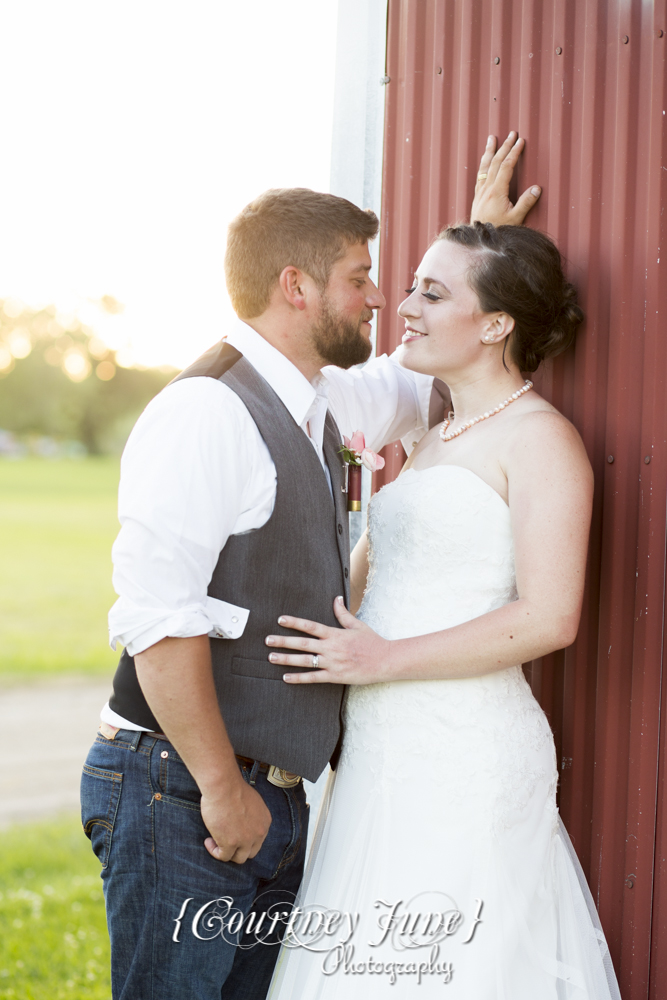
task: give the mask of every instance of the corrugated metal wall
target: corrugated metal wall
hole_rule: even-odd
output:
[[[536,181],[544,186],[543,198],[528,223],[549,233],[562,248],[588,318],[575,349],[538,374],[538,388],[579,427],[595,469],[597,486],[585,612],[576,646],[526,668],[534,689],[552,722],[561,761],[561,810],[598,903],[625,999],[667,997],[667,899],[667,770],[662,662],[665,591],[667,466],[665,380],[667,368],[667,282],[660,280],[667,266],[663,218],[667,172],[665,156],[667,0],[389,0],[387,92],[380,282],[389,304],[380,319],[379,350],[393,349],[401,335],[396,309],[426,246],[441,225],[468,216],[479,158],[489,132],[504,138],[512,127],[528,140],[518,179],[519,190]],[[399,472],[403,450],[393,445],[379,486]]]

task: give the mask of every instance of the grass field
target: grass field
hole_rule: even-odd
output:
[[[76,817],[26,826],[17,826],[0,834],[0,1000],[110,1000],[109,951],[99,865]]]
[[[27,677],[38,674],[111,672],[118,656],[108,648],[107,613],[115,598],[111,583],[110,547],[117,533],[116,500],[119,466],[116,458],[91,458],[79,460],[27,458],[18,460],[0,459],[0,676]]]

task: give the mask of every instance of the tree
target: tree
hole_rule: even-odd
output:
[[[10,301],[0,302],[0,427],[21,436],[44,435],[58,439],[80,441],[92,455],[120,450],[136,418],[146,405],[177,373],[177,369],[126,367],[120,365],[116,354],[75,318],[59,322],[55,306],[33,311]],[[103,305],[111,313],[121,308],[111,296],[104,296]]]

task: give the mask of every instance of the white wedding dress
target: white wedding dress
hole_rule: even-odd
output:
[[[480,1000],[621,1000],[594,903],[556,808],[557,770],[554,743],[548,722],[518,666],[470,679],[400,682],[351,687],[347,701],[344,747],[338,771],[330,777],[298,905],[304,914],[294,921],[289,943],[283,947],[269,995],[272,1000],[309,1000],[435,997]],[[466,468],[444,465],[405,473],[374,496],[369,509],[370,574],[359,617],[386,639],[398,639],[437,631],[463,623],[516,599],[510,511],[500,495]]]

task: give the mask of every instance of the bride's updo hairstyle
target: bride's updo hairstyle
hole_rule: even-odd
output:
[[[472,258],[467,280],[478,297],[483,312],[505,312],[515,320],[515,327],[509,338],[509,355],[521,372],[534,372],[542,360],[563,352],[573,343],[577,327],[583,320],[584,314],[576,302],[576,290],[565,278],[560,252],[554,243],[542,233],[526,227],[505,225],[496,227],[489,223],[476,222],[472,224],[446,227],[436,239],[454,243],[469,251]]]

